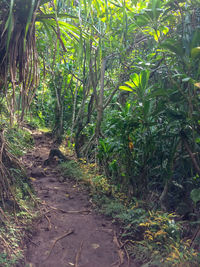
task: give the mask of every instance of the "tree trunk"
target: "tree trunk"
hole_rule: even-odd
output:
[[[105,71],[107,59],[105,57],[102,61],[101,68],[100,85],[100,91],[98,99],[97,108],[97,119],[95,133],[97,141],[98,141],[101,133],[100,132],[101,125],[103,117],[103,110],[104,92],[104,85]]]

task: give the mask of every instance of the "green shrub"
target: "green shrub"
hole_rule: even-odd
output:
[[[7,267],[11,267],[15,265],[17,261],[17,257],[15,255],[11,260],[6,253],[0,253],[0,266]]]
[[[73,160],[69,160],[71,161],[62,162],[59,166],[58,168],[61,170],[61,174],[62,174],[64,178],[76,179],[78,180],[82,179],[83,175],[80,168],[79,164],[75,161]]]
[[[102,205],[101,210],[104,214],[112,217],[115,218],[120,214],[121,214],[125,213],[125,209],[126,210],[124,205],[117,201],[113,200],[107,199],[107,201]]]

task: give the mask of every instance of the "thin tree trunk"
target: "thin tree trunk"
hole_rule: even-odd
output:
[[[100,85],[100,90],[99,97],[97,105],[97,120],[95,132],[97,141],[99,139],[100,133],[101,124],[103,117],[103,109],[104,93],[104,85],[105,71],[107,59],[105,57],[102,61],[101,68]]]
[[[70,137],[70,141],[72,144],[72,137],[74,129],[75,123],[76,109],[77,98],[78,86],[78,81],[77,83],[74,96],[73,110],[72,119],[71,133]]]

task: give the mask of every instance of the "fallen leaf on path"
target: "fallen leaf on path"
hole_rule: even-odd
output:
[[[35,181],[36,179],[32,177],[30,177],[30,180]]]
[[[95,244],[95,243],[91,245],[93,249],[96,249],[100,247],[100,245],[99,244]]]

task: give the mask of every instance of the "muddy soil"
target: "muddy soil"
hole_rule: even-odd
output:
[[[36,267],[129,267],[136,267],[135,263],[131,262],[128,263],[127,257],[125,252],[121,250],[118,237],[119,233],[119,227],[112,225],[111,221],[93,210],[89,195],[86,189],[74,181],[68,179],[62,182],[62,174],[56,169],[57,163],[56,158],[52,163],[45,168],[43,164],[48,157],[52,144],[52,140],[44,134],[35,132],[33,136],[35,140],[35,148],[23,157],[23,161],[28,171],[29,176],[33,178],[32,181],[36,194],[42,203],[40,209],[43,215],[35,222],[34,229],[34,233],[27,245],[27,249],[25,259],[25,266]]]

